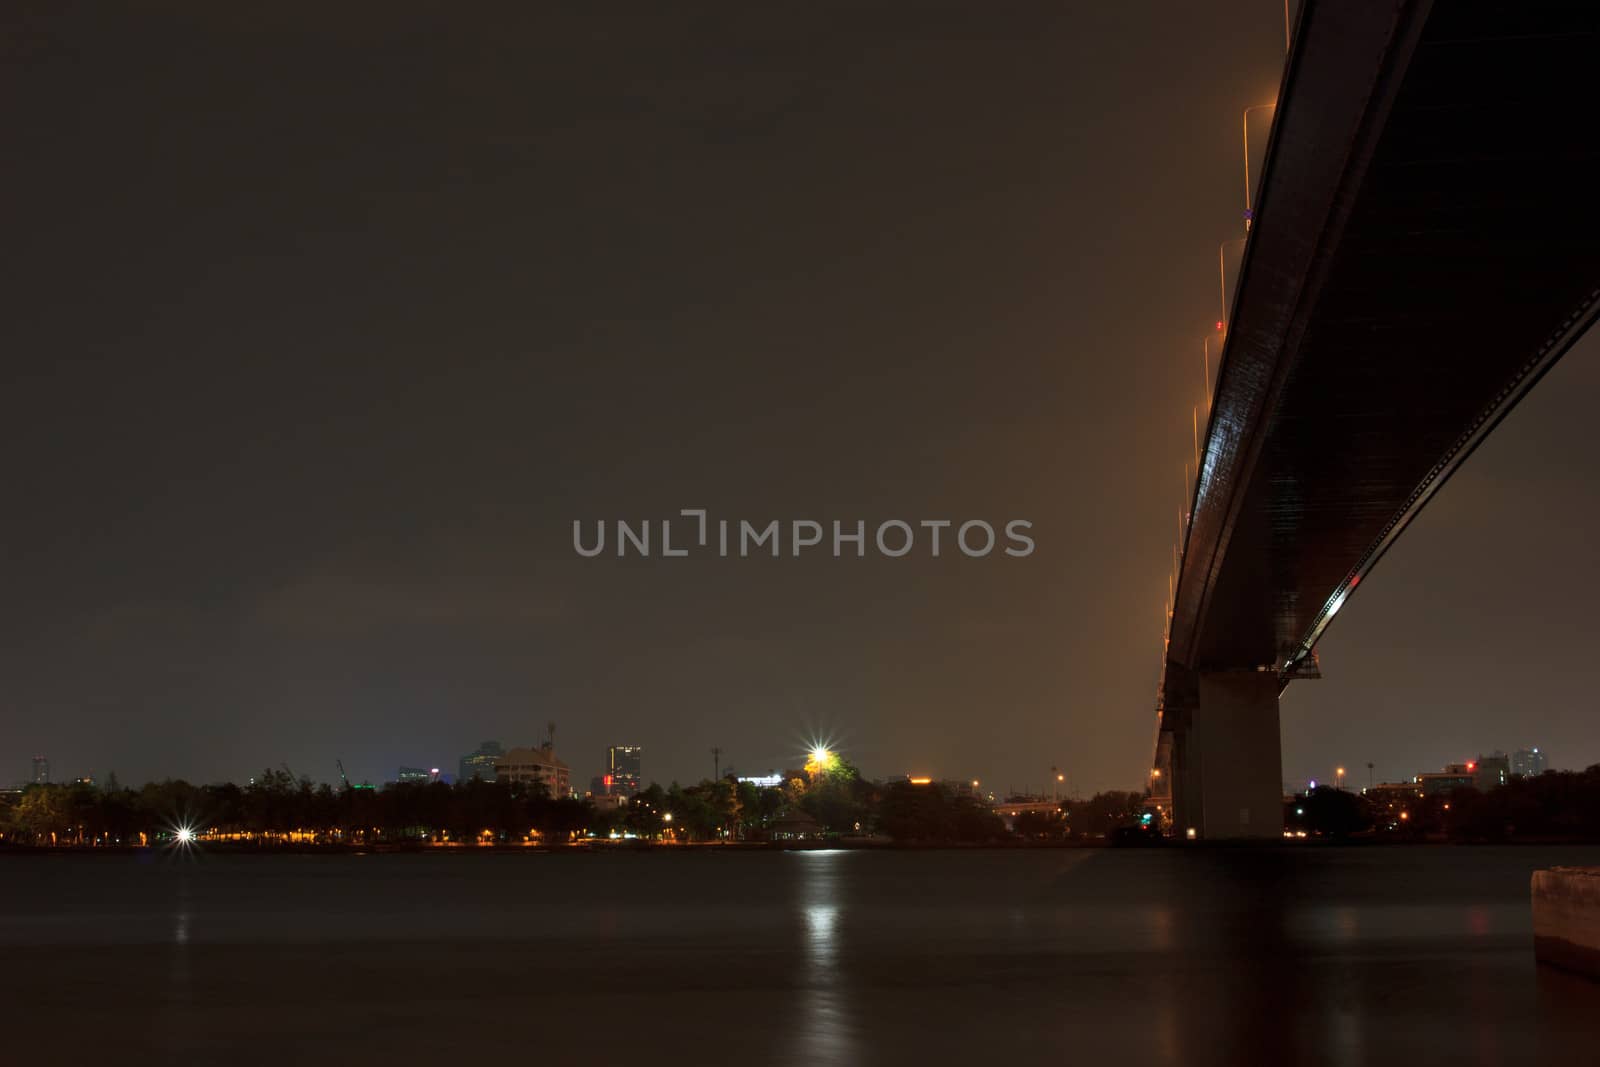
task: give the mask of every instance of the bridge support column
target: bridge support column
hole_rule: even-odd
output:
[[[1172,739],[1172,793],[1175,812],[1174,833],[1181,838],[1213,839],[1281,839],[1283,825],[1278,698],[1280,687],[1276,673],[1251,671],[1199,672],[1192,693],[1193,706],[1184,710]]]

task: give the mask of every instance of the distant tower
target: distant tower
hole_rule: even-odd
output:
[[[483,741],[475,751],[461,758],[458,764],[458,782],[466,783],[478,778],[486,782],[496,781],[495,761],[505,754],[505,750],[499,741]]]
[[[642,769],[642,746],[613,745],[607,749],[606,773],[607,785],[609,793],[630,796],[636,795],[642,787],[641,773]]]
[[[547,724],[547,740],[546,747],[553,750],[554,746],[554,738],[556,730],[556,723],[550,720]]]
[[[1526,777],[1535,777],[1543,774],[1548,766],[1547,756],[1537,747],[1517,750],[1510,758],[1510,772],[1514,775]]]
[[[32,772],[31,781],[35,784],[48,784],[50,780],[50,771],[48,759],[40,754],[32,758]]]

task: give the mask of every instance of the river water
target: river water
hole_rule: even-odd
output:
[[[1527,884],[1535,867],[1600,862],[1600,848],[1437,847],[760,853],[681,849],[617,854],[224,855],[52,855],[0,857],[0,1063],[389,1064],[404,1062],[942,1064],[1487,1064],[1600,1061],[1600,985],[1534,965]]]

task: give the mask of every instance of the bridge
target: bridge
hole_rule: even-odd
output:
[[[1318,675],[1314,649],[1352,593],[1471,452],[1595,319],[1600,303],[1600,106],[1600,5],[1582,0],[1361,0],[1303,0],[1254,200],[1255,210],[1225,329],[1169,620],[1153,780],[1169,783],[1175,833],[1200,838],[1278,837],[1283,830],[1278,697],[1291,680]]]

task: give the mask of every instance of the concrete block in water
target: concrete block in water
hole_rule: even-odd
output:
[[[1533,872],[1531,889],[1536,958],[1541,962],[1600,978],[1600,867],[1557,867]]]

